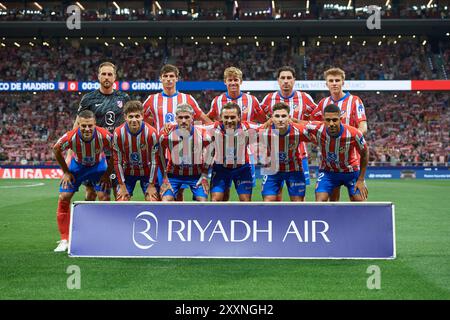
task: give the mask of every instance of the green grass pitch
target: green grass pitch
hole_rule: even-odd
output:
[[[0,180],[0,299],[227,299],[275,299],[450,299],[450,181],[398,180],[368,181],[370,201],[392,201],[396,207],[397,260],[293,260],[227,259],[114,259],[70,258],[65,254],[53,253],[58,235],[56,220],[57,190],[58,180]],[[78,265],[81,271],[81,289],[69,290],[66,285],[69,275],[65,272],[70,265]],[[369,276],[366,272],[370,265],[378,265],[381,271],[381,289],[369,290],[366,284]],[[312,201],[314,189],[311,185],[307,192],[307,200]],[[74,200],[83,200],[83,193],[78,193]],[[44,184],[36,187],[25,187],[36,182]],[[257,191],[253,200],[262,200]],[[344,192],[341,200],[349,199]],[[136,196],[135,200],[142,200],[142,196]]]

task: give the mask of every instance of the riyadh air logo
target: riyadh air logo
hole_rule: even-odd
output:
[[[145,250],[150,248],[157,242],[158,230],[158,219],[152,212],[144,211],[137,215],[133,224],[133,243],[140,249]]]

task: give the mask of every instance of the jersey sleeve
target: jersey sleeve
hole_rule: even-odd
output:
[[[360,122],[368,120],[366,118],[365,109],[364,105],[362,101],[359,97],[354,97],[356,98],[355,105],[355,111],[354,109],[356,122],[359,125]]]
[[[309,120],[314,121],[322,121],[323,119],[323,115],[322,108],[320,104],[319,102],[319,104],[312,112]]]
[[[354,135],[355,140],[359,150],[362,152],[367,150],[367,143],[363,135],[359,130],[355,128]]]
[[[265,113],[261,107],[256,97],[253,97],[252,104],[253,102],[252,110],[254,110],[254,112],[251,120],[254,121],[256,120],[257,122],[262,123],[266,122],[267,118]]]
[[[151,146],[150,154],[150,161],[151,165],[150,170],[149,182],[155,184],[157,183],[158,173],[157,175],[158,169],[159,167],[160,169],[160,154],[159,147],[160,149],[159,137],[156,130],[151,130],[153,131],[151,135],[149,135],[148,140],[149,138],[148,145]]]
[[[189,95],[189,106],[190,104],[194,111],[194,120],[201,120],[201,115],[202,117],[203,112],[200,108],[197,101],[195,99],[192,95]]]
[[[166,156],[166,151],[168,148],[168,135],[164,133],[161,130],[159,138],[159,150],[160,163],[161,171],[163,174],[165,173],[167,168],[165,154]]]
[[[119,184],[123,184],[125,181],[125,177],[123,167],[123,153],[120,147],[119,135],[115,131],[113,138],[113,159],[114,169],[116,173],[118,180]]]
[[[207,115],[211,120],[216,121],[219,119],[218,109],[217,102],[218,97],[215,97],[211,103],[211,107],[210,110]]]
[[[153,120],[154,116],[152,112],[152,105],[153,107],[152,100],[153,96],[151,95],[149,95],[143,104],[144,112],[144,121],[150,124],[150,125],[154,125],[154,121]]]
[[[260,105],[260,107],[264,113],[265,115],[270,116],[271,111],[270,104],[270,98],[271,94],[267,94],[263,99]]]
[[[302,115],[302,119],[305,120],[310,120],[313,113],[318,107],[318,105],[317,105],[309,94],[303,92],[303,96],[305,108],[304,114]]]
[[[77,112],[78,115],[81,111],[87,110],[90,110],[89,97],[87,94],[81,98],[80,102]]]
[[[70,132],[66,132],[62,137],[60,137],[53,147],[55,149],[59,149],[60,151],[64,151],[68,149],[70,149],[69,146],[69,136]]]

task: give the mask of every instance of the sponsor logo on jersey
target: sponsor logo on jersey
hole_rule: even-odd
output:
[[[337,158],[337,155],[333,152],[328,152],[327,155],[327,160],[330,162],[336,162]]]
[[[165,122],[168,123],[173,122],[175,121],[175,117],[173,113],[167,113],[165,116]]]

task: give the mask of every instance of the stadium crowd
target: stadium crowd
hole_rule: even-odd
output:
[[[448,93],[428,92],[405,92],[395,93],[355,92],[364,102],[368,119],[368,133],[367,138],[370,148],[370,165],[443,165],[448,163],[450,150],[449,140],[450,116],[449,102],[450,98]],[[51,147],[59,137],[72,127],[81,95],[77,93],[57,92],[41,92],[36,94],[28,93],[14,93],[2,94],[0,101],[0,162],[5,165],[46,165],[55,164]],[[218,91],[191,92],[204,111],[208,111],[211,99],[220,93]],[[133,99],[144,101],[149,92],[130,93]],[[317,150],[312,148],[310,154],[311,164],[317,164]],[[311,93],[316,103],[326,95]],[[260,102],[267,92],[254,92]]]
[[[442,63],[446,71],[445,75],[436,63],[433,64],[433,55],[429,45],[424,45],[417,39],[401,39],[395,44],[386,42],[381,46],[353,40],[351,44],[347,46],[347,39],[336,42],[322,42],[317,46],[316,41],[311,39],[306,47],[301,47],[299,51],[286,40],[272,44],[261,39],[257,47],[253,42],[236,45],[223,43],[203,44],[184,43],[165,46],[156,42],[133,40],[122,47],[120,43],[111,43],[105,46],[104,42],[86,43],[76,39],[68,40],[61,39],[53,45],[40,47],[27,45],[2,47],[0,51],[0,81],[67,81],[74,80],[83,81],[96,80],[96,68],[106,57],[118,65],[118,78],[123,80],[146,81],[157,81],[159,68],[168,61],[180,67],[183,80],[197,80],[201,79],[218,80],[223,79],[223,69],[229,66],[236,66],[243,71],[245,79],[276,79],[276,68],[280,65],[298,65],[299,71],[297,78],[301,80],[312,80],[323,79],[322,71],[334,65],[346,66],[347,80],[394,80],[417,79],[443,79],[450,74],[450,47],[448,43],[440,43]],[[137,46],[133,41],[141,41]],[[71,45],[66,44],[71,40]]]
[[[134,4],[132,8],[123,8],[119,11],[113,5],[95,9],[89,8],[81,11],[81,18],[85,21],[137,21],[148,20],[153,21],[176,20],[283,20],[314,20],[337,19],[365,19],[369,16],[362,3],[359,9],[353,11],[353,7],[330,5],[313,3],[309,9],[304,7],[305,3],[299,3],[298,7],[279,7],[273,11],[264,4],[260,6],[254,6],[227,8],[224,1],[223,6],[217,5],[198,6],[194,8],[182,7],[172,7],[155,10],[148,9]],[[66,8],[62,4],[44,7],[41,11],[31,4],[26,8],[10,8],[6,10],[0,10],[0,20],[7,21],[63,21],[68,19]],[[427,7],[423,6],[419,7],[403,5],[396,7],[381,7],[381,18],[420,19],[450,19],[449,9],[444,5]]]

